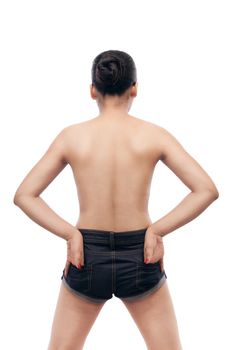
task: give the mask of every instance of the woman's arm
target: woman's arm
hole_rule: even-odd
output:
[[[199,215],[214,201],[220,196],[214,183],[210,177],[200,165],[191,157],[174,136],[165,129],[160,127],[159,141],[161,148],[161,161],[172,170],[191,191],[178,205],[167,214],[152,224],[150,226],[150,231],[162,237],[189,222]]]
[[[72,237],[74,233],[80,232],[73,226],[56,214],[45,202],[40,196],[40,195],[44,190],[65,167],[68,164],[66,160],[66,147],[68,127],[66,127],[59,133],[51,144],[46,152],[38,162],[26,176],[18,188],[14,196],[14,204],[24,211],[31,219],[44,228],[58,236],[66,240]]]

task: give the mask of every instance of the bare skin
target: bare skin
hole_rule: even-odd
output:
[[[116,231],[135,230],[147,227],[144,246],[144,257],[150,262],[160,261],[163,266],[163,237],[198,216],[218,197],[218,190],[210,177],[203,169],[168,131],[158,125],[140,119],[128,114],[133,100],[137,94],[137,85],[128,89],[123,97],[102,97],[94,87],[90,86],[91,97],[96,100],[101,113],[93,119],[66,127],[57,136],[43,156],[27,175],[16,191],[14,201],[29,217],[44,228],[67,241],[67,259],[64,270],[66,275],[70,263],[84,265],[82,236],[78,228],[91,228]],[[182,350],[176,318],[167,282],[165,282],[156,292],[138,301],[124,302],[145,340],[148,350]],[[73,295],[62,283],[54,317],[48,350],[82,350],[86,338],[100,311],[104,304],[94,304]],[[170,213],[153,223],[148,212],[148,205],[151,181],[156,165],[159,160],[170,168],[191,191]],[[75,180],[80,208],[80,213],[77,223],[73,226],[56,214],[44,201],[40,196],[43,191],[64,168],[67,164],[71,166]]]

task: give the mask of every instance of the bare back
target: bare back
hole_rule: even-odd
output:
[[[165,129],[157,125],[126,114],[109,115],[101,115],[87,121],[65,127],[55,138],[45,153],[25,177],[15,193],[15,202],[21,202],[24,209],[30,217],[44,227],[52,232],[56,231],[63,237],[65,232],[73,227],[49,209],[45,202],[40,199],[36,206],[31,206],[31,199],[38,198],[43,191],[64,168],[68,163],[71,167],[75,180],[80,208],[80,214],[76,224],[76,228],[91,228],[116,231],[136,230],[148,227],[152,223],[148,211],[148,205],[151,181],[156,164],[160,160],[194,193],[200,193],[201,200],[204,192],[208,204],[217,196],[217,189],[211,178],[195,159],[189,154],[175,137]],[[187,215],[183,212],[188,208],[184,202],[170,213],[169,226],[166,230],[172,230],[198,215],[204,208],[202,204],[194,213],[192,203],[190,204],[191,212]]]
[[[111,230],[115,231],[132,230],[146,227],[152,222],[149,216],[148,209],[148,202],[149,198],[151,181],[155,165],[159,159],[160,154],[160,150],[155,148],[155,139],[154,135],[156,126],[153,124],[128,115],[112,119],[98,117],[83,123],[73,125],[69,129],[67,160],[71,167],[73,172],[76,184],[80,207],[80,215],[78,220],[76,226],[80,228],[91,228]]]

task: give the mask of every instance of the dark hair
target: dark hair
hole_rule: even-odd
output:
[[[137,76],[136,67],[134,62],[131,56],[125,52],[118,50],[109,50],[101,53],[94,59],[91,71],[92,83],[96,88],[102,95],[116,95],[121,96],[130,86],[135,84],[137,80]]]

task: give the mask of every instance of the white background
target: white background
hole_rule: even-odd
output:
[[[198,0],[194,1],[59,1],[12,1],[1,1],[0,17],[1,53],[0,57],[1,129],[1,253],[1,297],[0,302],[1,332],[0,349],[46,350],[66,257],[66,242],[30,220],[12,201],[17,187],[24,177],[42,156],[58,132],[66,126],[95,117],[98,113],[96,102],[90,98],[91,67],[94,57],[104,50],[117,49],[128,52],[136,63],[138,74],[138,94],[130,111],[131,114],[167,128],[210,175],[219,190],[220,197],[196,219],[164,237],[165,251],[164,262],[184,350],[233,350],[233,342],[231,334],[233,321],[232,288],[232,210],[231,206],[232,188],[232,128],[230,124],[232,117],[233,70],[232,37],[233,30],[231,1]],[[146,346],[134,322],[121,301],[114,297],[106,303],[88,336],[84,350],[127,349],[145,350]],[[189,192],[187,188],[163,163],[159,163],[152,183],[149,212],[154,222],[169,211]],[[78,217],[79,207],[71,170],[68,165],[43,193],[42,197],[60,216],[74,225]]]

